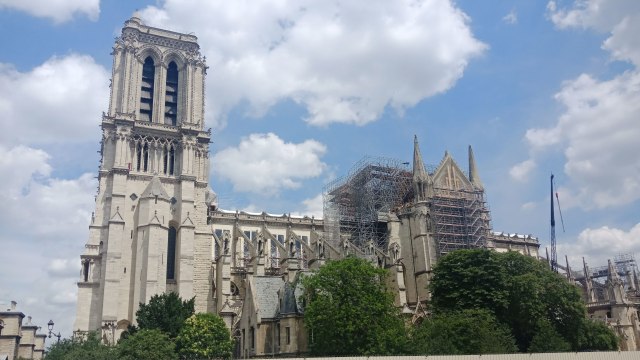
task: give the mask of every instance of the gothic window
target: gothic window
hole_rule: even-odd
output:
[[[149,155],[149,148],[148,144],[145,143],[144,148],[143,146],[142,153],[143,171],[147,172],[148,171]]]
[[[90,264],[88,260],[84,260],[86,261],[83,261],[83,278],[84,282],[88,282],[89,270]]]
[[[140,119],[143,121],[152,121],[153,105],[154,82],[155,72],[155,65],[153,60],[150,56],[145,59],[143,67],[142,76],[141,86],[140,109]]]
[[[250,337],[250,347],[251,349],[255,349],[255,332],[254,327],[250,327],[249,335]]]
[[[178,85],[178,71],[176,63],[173,60],[169,65],[167,69],[166,85],[165,102],[165,124],[176,126],[177,122],[177,107]]]
[[[175,270],[176,248],[176,230],[173,226],[169,227],[168,236],[167,260],[167,280],[175,280]]]
[[[234,282],[231,282],[230,289],[231,295],[234,296],[239,296],[239,290],[237,286]]]
[[[169,175],[174,175],[175,155],[175,150],[173,145],[171,145],[169,149],[169,166],[168,164],[169,170]]]
[[[140,143],[138,143],[136,147],[136,170],[139,171],[141,170],[142,158],[142,144]]]
[[[163,147],[163,172],[165,175],[168,174],[168,164],[169,152],[167,148],[168,147]]]

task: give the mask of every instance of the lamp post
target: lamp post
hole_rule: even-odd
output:
[[[54,323],[53,320],[50,320],[47,325],[48,325],[48,328],[49,332],[48,336],[50,339],[53,335],[54,336],[57,338],[57,342],[59,343],[61,336],[59,330],[57,334],[53,332]]]

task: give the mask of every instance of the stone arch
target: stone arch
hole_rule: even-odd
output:
[[[175,62],[177,66],[179,71],[183,70],[187,63],[186,59],[185,58],[181,53],[176,51],[172,49],[165,51],[162,55],[162,62],[165,67],[168,67],[171,62]]]
[[[153,60],[156,66],[163,64],[163,57],[162,53],[156,46],[150,45],[145,45],[138,49],[136,58],[140,64],[143,64],[147,57],[151,57]]]

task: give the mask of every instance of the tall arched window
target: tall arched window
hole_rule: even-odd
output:
[[[142,144],[139,142],[136,147],[136,171],[140,171],[141,170],[142,162]]]
[[[142,76],[141,88],[140,107],[140,119],[144,121],[152,121],[153,105],[154,82],[155,72],[155,65],[153,60],[150,56],[145,59],[143,67]]]
[[[175,270],[176,248],[176,230],[173,226],[169,227],[168,236],[167,259],[167,280],[175,280]]]
[[[148,144],[145,143],[142,154],[143,160],[142,158],[143,164],[143,171],[147,172],[148,171],[149,155],[149,148]]]
[[[175,126],[177,123],[178,80],[178,69],[176,64],[173,60],[168,64],[166,82],[165,105],[165,124],[169,124]]]
[[[168,163],[169,153],[168,146],[163,146],[163,152],[162,150],[163,156],[163,174],[167,175],[168,173]]]
[[[169,175],[174,175],[175,157],[175,149],[173,145],[170,146],[169,155]]]
[[[88,282],[90,264],[89,260],[84,260],[83,263],[83,276],[84,282]]]

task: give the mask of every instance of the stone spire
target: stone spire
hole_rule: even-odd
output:
[[[477,168],[472,148],[469,144],[468,150],[469,170],[469,180],[475,187],[479,189],[483,189],[483,185],[480,179]]]
[[[625,299],[624,288],[623,282],[618,275],[617,270],[611,261],[612,260],[608,260],[608,278],[607,282],[609,293],[609,298],[612,303],[616,303],[620,304],[625,303]]]
[[[585,276],[585,280],[587,296],[587,303],[596,301],[595,294],[593,290],[593,287],[591,274],[584,257],[582,258],[583,262],[583,268]]]
[[[414,135],[414,144],[413,167],[413,181],[416,201],[425,201],[431,196],[432,192],[432,181],[427,171],[426,171],[419,147],[417,135]]]

